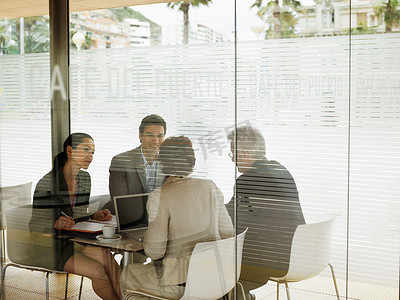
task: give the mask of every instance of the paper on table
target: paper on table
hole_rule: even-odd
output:
[[[102,228],[103,224],[101,223],[97,223],[86,221],[82,221],[84,222],[79,222],[74,225],[73,227],[69,228],[57,228],[57,229],[73,231],[77,231],[93,233],[102,232]]]
[[[90,218],[89,222],[98,223],[105,225],[106,224],[111,225],[115,225],[116,228],[117,226],[116,216],[114,215],[112,215],[112,219],[109,221],[103,221],[91,219]]]

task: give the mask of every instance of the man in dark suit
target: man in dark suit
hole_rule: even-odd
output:
[[[265,157],[266,153],[265,141],[260,131],[247,125],[239,127],[228,134],[228,140],[231,144],[231,151],[230,155],[242,175],[237,178],[235,187],[236,195],[227,205],[228,211],[234,221],[234,206],[236,205],[236,220],[238,234],[248,227],[243,252],[241,277],[240,278],[247,291],[257,288],[267,283],[269,277],[277,277],[284,276],[288,271],[291,243],[297,226],[305,223],[299,200],[296,184],[290,172],[277,161],[269,160]]]
[[[115,196],[148,193],[152,192],[156,188],[164,183],[165,177],[162,173],[160,164],[157,161],[159,147],[164,140],[166,132],[166,123],[162,117],[153,114],[147,116],[143,119],[139,128],[139,137],[141,145],[136,148],[119,154],[113,157],[109,170],[110,174],[109,179],[109,189],[111,200]],[[115,211],[112,203],[107,203],[105,207],[109,209],[114,215]]]

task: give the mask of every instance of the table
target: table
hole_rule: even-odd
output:
[[[123,260],[122,267],[125,267],[128,263],[129,257],[129,253],[138,251],[143,250],[143,246],[142,242],[141,242],[125,237],[122,232],[122,238],[119,240],[111,243],[107,243],[101,242],[95,239],[89,239],[77,237],[70,239],[72,241],[77,242],[88,245],[100,246],[106,248],[110,249],[112,251],[119,253],[123,255]]]

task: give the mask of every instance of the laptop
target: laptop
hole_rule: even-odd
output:
[[[143,241],[144,235],[147,229],[148,223],[148,216],[146,210],[146,206],[147,200],[149,193],[145,193],[143,194],[138,194],[118,196],[114,196],[113,199],[117,224],[117,229],[119,233],[123,233],[125,237],[136,239],[134,240]]]

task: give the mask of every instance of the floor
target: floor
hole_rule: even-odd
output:
[[[6,272],[5,287],[5,298],[8,300],[41,300],[45,299],[45,293],[46,289],[45,282],[45,275],[43,272],[31,271],[12,267],[8,267]],[[65,293],[65,289],[66,275],[62,274],[50,274],[49,279],[49,299],[64,299]],[[81,278],[82,277],[70,274],[68,282],[68,290],[67,299],[78,299]],[[84,278],[84,280],[81,299],[92,300],[101,299],[92,291],[90,279]]]
[[[5,284],[5,295],[7,300],[41,300],[45,299],[45,273],[26,270],[11,267],[7,269]],[[290,285],[290,295],[292,300],[335,300],[336,298],[334,286],[331,278],[326,274],[322,274],[314,278],[298,283],[294,283]],[[347,299],[354,300],[399,300],[399,291],[398,287],[388,287],[377,285],[354,282],[349,283],[349,295]],[[49,286],[50,288],[50,299],[64,299],[65,287],[65,275],[61,274],[51,274]],[[276,300],[276,284],[270,281],[268,284],[254,291],[258,300]],[[68,295],[67,299],[78,299],[81,276],[70,275],[69,280]],[[100,299],[92,290],[90,280],[85,277],[81,299],[86,300],[96,300]],[[338,280],[339,291],[341,299],[345,299],[345,282],[342,280]],[[281,285],[280,292],[280,300],[287,300],[284,286]]]

